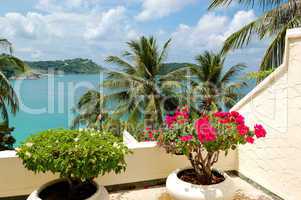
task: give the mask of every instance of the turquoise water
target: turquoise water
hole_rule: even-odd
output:
[[[57,76],[47,77],[37,80],[19,80],[13,81],[14,88],[18,94],[20,103],[20,110],[16,116],[10,116],[10,125],[16,128],[13,134],[17,141],[16,146],[27,137],[30,135],[49,128],[69,128],[74,115],[72,109],[82,94],[90,88],[98,89],[98,86],[102,79],[101,75],[65,75],[63,76]]]
[[[65,75],[63,76],[57,76],[47,77],[37,80],[17,80],[12,82],[19,97],[20,103],[20,110],[16,116],[10,116],[10,125],[16,128],[13,134],[17,141],[16,142],[15,146],[18,146],[26,138],[30,135],[46,129],[55,128],[69,128],[74,115],[72,109],[82,94],[90,88],[97,89],[99,84],[103,79],[102,75]],[[247,93],[252,87],[249,86],[243,90],[243,93]]]

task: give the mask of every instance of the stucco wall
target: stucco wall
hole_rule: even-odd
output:
[[[268,134],[265,139],[256,141],[255,145],[247,145],[239,147],[239,171],[250,178],[287,200],[301,200],[301,117],[301,29],[295,29],[288,32],[285,57],[283,65],[278,68],[275,72],[268,77],[250,93],[237,104],[232,110],[237,110],[245,116],[248,124],[253,126],[256,122],[264,124],[267,129]]]
[[[164,178],[175,169],[188,166],[189,164],[185,157],[181,156],[174,156],[166,154],[163,150],[157,147],[154,142],[139,143],[133,139],[130,135],[126,134],[125,142],[134,153],[126,158],[128,167],[126,171],[118,175],[110,174],[98,178],[97,181],[103,185],[111,185],[135,182],[158,179]],[[16,157],[14,152],[0,152],[0,197],[24,195],[31,193],[35,188],[48,181],[56,178],[56,176],[49,174],[39,174],[35,175],[24,168],[20,159]],[[227,156],[227,160],[223,155],[217,164],[217,168],[225,170],[237,170],[238,163],[237,152],[233,151]]]

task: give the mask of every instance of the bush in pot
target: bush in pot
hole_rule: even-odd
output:
[[[236,111],[228,112],[217,112],[206,115],[203,115],[196,119],[192,119],[189,115],[189,109],[185,107],[176,111],[174,115],[167,115],[165,119],[166,127],[158,130],[146,130],[145,135],[148,140],[156,140],[160,146],[164,147],[168,153],[179,155],[186,155],[190,162],[193,170],[189,169],[182,171],[178,170],[170,175],[167,180],[167,188],[176,199],[204,199],[208,200],[221,199],[227,199],[228,197],[223,198],[223,194],[217,195],[217,189],[222,193],[224,189],[227,196],[231,199],[231,195],[228,189],[230,182],[227,180],[227,175],[212,168],[218,161],[219,156],[222,151],[227,155],[230,150],[235,150],[238,145],[249,143],[253,144],[255,139],[265,137],[266,132],[262,125],[256,124],[253,131],[245,124],[244,117]],[[194,195],[190,192],[185,196],[184,192],[178,196],[174,193],[181,193],[180,188],[173,188],[177,178],[185,182],[192,183],[196,185],[206,185],[199,190],[199,193]],[[211,195],[206,194],[206,187],[220,184],[224,188],[217,188],[216,193],[211,191]],[[169,185],[169,179],[173,179],[170,182],[173,186]],[[176,185],[180,185],[178,181]]]
[[[58,129],[54,130],[48,130],[34,135],[28,138],[20,147],[17,154],[23,161],[24,166],[28,169],[36,173],[43,172],[50,172],[59,174],[63,182],[55,181],[54,184],[58,184],[56,188],[52,184],[38,191],[41,199],[68,199],[77,200],[90,199],[97,191],[98,185],[92,180],[99,175],[104,175],[105,173],[112,172],[118,173],[126,169],[125,156],[129,151],[120,140],[108,132],[104,131],[101,132],[89,129],[81,130],[71,130]],[[63,186],[67,187],[62,194],[55,194],[56,191],[49,191]],[[62,195],[60,197],[54,195]],[[63,191],[57,191],[59,193]],[[49,197],[53,195],[55,197]],[[49,194],[53,192],[54,194]]]

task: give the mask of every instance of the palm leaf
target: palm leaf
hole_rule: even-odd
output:
[[[208,8],[210,10],[220,6],[228,6],[232,3],[237,3],[242,4],[246,6],[252,6],[250,7],[258,6],[262,8],[264,10],[281,5],[283,3],[289,2],[292,4],[293,4],[299,0],[212,0],[211,3]]]
[[[239,75],[241,71],[245,69],[247,66],[245,64],[239,63],[241,64],[237,64],[231,67],[226,71],[221,80],[222,83],[227,83],[232,80],[233,82],[233,78],[234,78],[238,75]]]
[[[2,38],[2,40],[0,37],[0,47],[8,48],[9,52],[9,54],[12,54],[13,52],[12,43],[10,42],[6,39]]]
[[[253,38],[255,34],[258,33],[259,26],[262,22],[262,18],[258,18],[257,20],[250,23],[239,30],[235,32],[228,37],[224,43],[222,50],[223,55],[224,54],[228,52],[228,51],[236,48],[240,48],[244,46],[247,46],[251,40],[252,36]]]
[[[276,36],[272,41],[265,53],[261,63],[260,66],[260,70],[264,71],[273,68],[275,68],[282,64],[285,47],[285,40],[287,29],[297,27],[301,25],[301,16],[294,18],[284,26],[283,25],[282,29]]]

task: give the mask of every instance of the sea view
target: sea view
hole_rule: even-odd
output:
[[[301,0],[63,0],[2,0],[0,9],[0,200],[254,200],[301,200],[301,147],[301,120]]]
[[[88,90],[89,87],[97,88],[101,80],[101,75],[97,74],[95,75],[57,75],[36,80],[18,80],[12,81],[19,97],[20,109],[16,116],[10,116],[11,126],[15,127],[13,134],[16,140],[15,146],[18,146],[24,139],[30,135],[46,129],[55,128],[68,128],[73,118],[73,114],[72,109],[83,93]]]
[[[80,75],[62,75],[46,76],[40,79],[34,80],[16,80],[12,81],[15,89],[19,97],[20,105],[20,109],[16,116],[10,115],[11,126],[15,127],[13,134],[16,140],[15,146],[17,146],[30,135],[37,133],[41,131],[53,128],[69,128],[74,118],[73,108],[80,98],[89,88],[96,89],[103,79],[103,74],[95,74],[91,75],[87,74],[82,74]],[[247,93],[254,87],[254,83],[249,83],[248,87],[243,89],[241,93]]]

